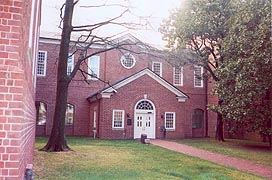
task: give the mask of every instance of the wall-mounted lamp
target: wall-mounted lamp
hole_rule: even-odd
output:
[[[162,113],[161,118],[162,119],[164,119],[164,115]]]
[[[131,117],[130,116],[129,112],[128,114],[127,112],[127,118]]]

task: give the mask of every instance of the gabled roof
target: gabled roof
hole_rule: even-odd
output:
[[[189,97],[184,93],[167,81],[158,75],[148,68],[146,68],[142,70],[124,79],[123,79],[108,87],[103,89],[100,91],[88,97],[88,100],[92,102],[100,98],[110,98],[114,93],[118,93],[118,89],[139,78],[143,76],[143,75],[147,75],[156,81],[163,86],[176,95],[178,102],[185,102]]]

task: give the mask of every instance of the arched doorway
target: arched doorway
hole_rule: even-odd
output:
[[[155,108],[154,104],[150,101],[146,99],[145,99],[137,102],[135,106],[134,123],[134,138],[140,138],[141,136],[141,134],[146,134],[148,138],[155,138],[155,125],[156,127],[155,120]]]

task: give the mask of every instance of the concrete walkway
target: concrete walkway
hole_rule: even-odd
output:
[[[267,178],[272,179],[272,166],[268,166],[259,164],[249,161],[224,155],[219,154],[210,152],[205,150],[203,150],[189,146],[170,141],[155,139],[157,140],[151,140],[151,144],[182,153],[188,155],[213,162],[222,165],[238,169],[239,170],[244,171],[261,176]]]

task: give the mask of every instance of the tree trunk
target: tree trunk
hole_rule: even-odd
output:
[[[67,106],[67,102],[68,88],[70,81],[67,75],[67,62],[69,51],[69,46],[72,29],[72,21],[74,4],[73,0],[66,0],[64,16],[63,21],[63,25],[61,41],[59,56],[58,64],[57,81],[57,86],[56,97],[54,117],[53,121],[53,125],[49,139],[46,145],[41,150],[50,152],[52,151],[56,152],[63,151],[67,151],[71,149],[68,147],[65,135],[65,115]]]
[[[272,92],[272,87],[269,87],[266,93],[266,96],[267,102],[266,102],[268,106],[268,110],[270,113],[270,115],[268,119],[267,126],[268,131],[267,134],[268,132],[267,136],[269,141],[269,147],[272,152],[272,136],[271,132],[272,128],[272,119],[271,115],[272,109],[272,100],[271,96]],[[270,132],[269,130],[270,128]]]
[[[269,147],[272,152],[272,135],[270,135],[268,136],[269,142]]]
[[[225,142],[223,141],[225,141],[224,138],[223,122],[222,114],[221,113],[217,113],[217,120],[216,135],[216,140],[221,141]]]
[[[216,134],[216,140],[224,142],[225,141],[224,138],[223,121],[223,117],[221,113],[217,112],[217,119]],[[219,100],[218,103],[219,106],[223,105],[222,104],[222,100]]]

